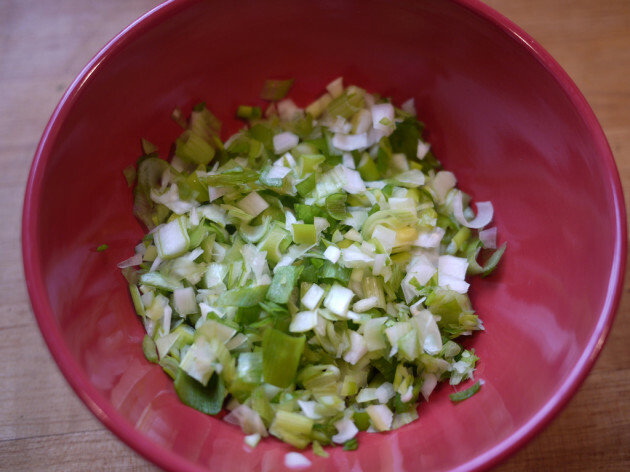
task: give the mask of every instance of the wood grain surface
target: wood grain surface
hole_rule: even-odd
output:
[[[158,470],[122,443],[101,424],[76,397],[59,372],[45,346],[32,315],[23,278],[20,241],[21,208],[26,178],[40,135],[58,100],[85,64],[110,39],[133,20],[160,3],[156,0],[0,0],[0,202],[0,393],[0,471],[154,471]],[[485,0],[488,4],[515,22],[542,44],[571,76],[593,108],[607,136],[616,159],[628,201],[630,181],[630,0]],[[612,332],[593,371],[566,409],[530,444],[495,469],[499,471],[630,471],[630,290],[627,276],[624,293]]]

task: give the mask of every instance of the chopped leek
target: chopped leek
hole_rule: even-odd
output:
[[[286,96],[293,81],[267,80],[260,98],[269,102],[266,112],[256,106],[240,106],[235,114],[248,125],[224,142],[220,138],[221,122],[203,105],[196,106],[187,122],[179,109],[172,116],[183,128],[170,162],[157,156],[160,150],[144,139],[142,158],[124,176],[134,181],[134,213],[149,230],[131,257],[119,264],[127,278],[134,309],[147,332],[141,344],[147,360],[160,366],[174,381],[175,391],[183,403],[213,416],[228,408],[225,420],[240,426],[251,449],[270,434],[302,450],[311,443],[315,455],[328,457],[324,446],[336,445],[350,451],[358,448],[360,431],[389,431],[416,420],[418,402],[427,400],[440,380],[455,386],[472,377],[479,358],[455,339],[484,329],[468,298],[469,276],[494,272],[507,244],[497,245],[497,227],[487,227],[495,214],[491,202],[480,202],[471,208],[471,198],[457,189],[455,175],[442,168],[422,136],[424,126],[416,118],[413,100],[398,108],[388,101],[337,78],[326,87],[326,92],[303,109]],[[479,391],[480,383],[450,396],[459,402]],[[309,464],[299,453],[288,453],[285,462],[296,467]]]

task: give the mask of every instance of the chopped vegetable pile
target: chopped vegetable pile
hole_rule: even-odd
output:
[[[302,110],[287,96],[291,81],[267,81],[262,94],[269,107],[240,106],[237,113],[248,125],[223,143],[220,138],[221,123],[203,104],[194,108],[188,121],[179,109],[172,115],[185,129],[175,144],[170,162],[159,158],[156,147],[143,139],[144,156],[124,174],[134,189],[134,213],[150,229],[130,259],[119,264],[127,277],[134,306],[147,331],[142,347],[148,360],[159,363],[173,379],[175,389],[182,402],[210,415],[229,410],[224,420],[241,426],[247,444],[254,448],[262,437],[272,435],[300,449],[311,444],[315,454],[327,455],[323,445],[336,444],[356,450],[358,431],[389,431],[416,420],[418,403],[426,400],[441,380],[456,385],[472,377],[478,359],[473,350],[465,350],[455,339],[484,328],[468,299],[466,275],[487,275],[494,270],[506,246],[496,247],[496,228],[488,227],[494,215],[491,202],[478,202],[474,214],[468,196],[457,189],[455,176],[442,168],[422,136],[423,126],[416,117],[413,99],[396,108],[391,102],[337,79],[328,85],[326,93]],[[451,396],[458,402],[479,391],[480,382]],[[478,263],[482,251],[492,254]]]

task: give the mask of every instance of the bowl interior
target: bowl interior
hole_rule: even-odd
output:
[[[115,264],[131,255],[144,230],[132,215],[132,197],[121,171],[136,161],[142,136],[158,145],[164,157],[180,131],[169,115],[176,105],[186,110],[202,100],[224,121],[224,139],[241,125],[233,117],[238,104],[256,104],[264,78],[295,78],[291,97],[302,107],[318,96],[335,76],[391,98],[398,104],[413,96],[435,154],[458,178],[460,187],[478,201],[492,200],[501,242],[508,241],[508,249],[500,268],[491,278],[474,280],[470,296],[487,329],[466,342],[481,358],[477,376],[486,381],[480,394],[460,404],[451,404],[446,385],[420,408],[420,420],[383,436],[361,433],[359,452],[332,451],[328,460],[307,454],[318,470],[396,470],[476,468],[497,461],[534,434],[566,401],[585,376],[601,346],[617,304],[625,247],[625,219],[620,187],[610,151],[591,110],[558,66],[532,41],[495,13],[475,2],[434,0],[388,2],[375,0],[302,2],[272,0],[248,3],[179,1],[166,4],[120,37],[86,69],[62,102],[46,131],[34,163],[26,196],[24,224],[25,269],[35,313],[48,345],[70,383],[100,419],[137,450],[165,468],[181,470],[281,470],[287,446],[273,439],[264,440],[254,451],[245,453],[240,429],[182,406],[162,369],[145,361],[140,345],[144,332],[132,309],[125,282]],[[105,242],[110,249],[99,253],[94,249]]]

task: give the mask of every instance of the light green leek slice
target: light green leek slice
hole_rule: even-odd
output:
[[[262,340],[263,366],[263,375],[264,381],[272,385],[282,388],[286,388],[294,382],[302,353],[304,349],[305,341],[305,336],[296,337],[287,335],[273,328],[269,328],[264,332]]]

